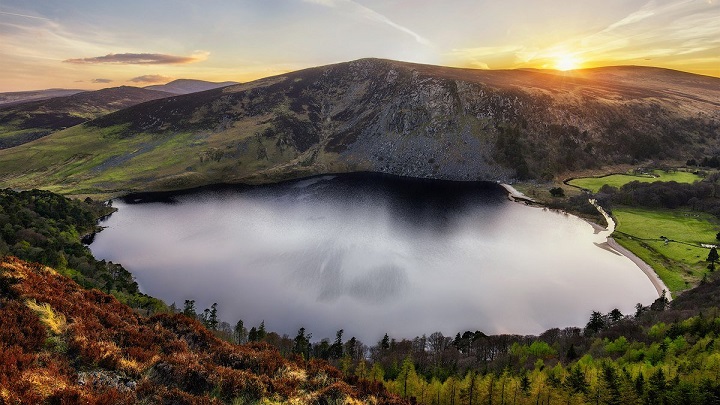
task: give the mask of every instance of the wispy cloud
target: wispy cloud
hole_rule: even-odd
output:
[[[93,83],[110,83],[114,81],[111,79],[101,78],[97,78],[90,81]]]
[[[434,45],[427,39],[409,28],[399,24],[393,21],[384,15],[352,0],[302,0],[305,2],[339,9],[373,22],[384,24],[413,37],[417,43],[427,46]]]
[[[50,21],[50,19],[43,17],[30,15],[17,13],[6,12],[0,11],[0,15],[5,15],[10,16],[27,18],[34,19]]]
[[[68,59],[64,60],[65,63],[82,64],[136,64],[140,65],[157,64],[186,64],[201,61],[207,59],[208,53],[204,52],[190,56],[182,56],[154,53],[133,53],[111,54],[96,57]]]
[[[173,78],[155,74],[153,75],[145,75],[136,77],[129,80],[129,82],[138,83],[152,83],[169,82]]]

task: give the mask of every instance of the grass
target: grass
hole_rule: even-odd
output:
[[[38,303],[34,300],[27,300],[26,305],[37,314],[41,321],[53,334],[58,335],[64,332],[67,326],[66,318],[61,314],[53,310],[49,303]]]
[[[21,189],[41,188],[63,194],[101,196],[105,198],[131,191],[181,189],[214,183],[235,182],[254,183],[282,179],[288,168],[297,168],[297,163],[309,157],[314,151],[299,154],[292,148],[283,147],[275,139],[256,135],[266,126],[260,119],[251,118],[221,132],[151,134],[147,133],[123,134],[124,126],[102,128],[80,125],[60,131],[39,140],[13,148],[0,151],[0,186]],[[221,159],[200,159],[209,151],[220,151]],[[308,168],[302,168],[304,175],[316,174],[314,164]],[[265,158],[259,158],[261,150]]]
[[[685,290],[697,284],[707,270],[707,257],[709,250],[700,244],[716,244],[715,236],[720,228],[715,218],[708,214],[687,211],[671,210],[653,210],[633,208],[618,208],[613,210],[613,214],[618,224],[614,236],[617,241],[634,253],[653,268],[673,294]],[[661,237],[671,240],[667,244]]]
[[[567,184],[592,191],[593,193],[598,192],[603,185],[607,185],[618,188],[625,184],[634,181],[644,182],[648,183],[661,181],[665,182],[674,181],[680,183],[692,183],[702,179],[702,177],[694,173],[682,171],[666,172],[659,170],[655,170],[652,175],[615,174],[599,177],[587,177],[570,180]]]

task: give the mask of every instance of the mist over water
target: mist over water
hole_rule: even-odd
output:
[[[493,333],[539,333],[551,327],[584,326],[592,310],[607,312],[616,307],[624,313],[633,313],[635,303],[650,304],[658,295],[650,281],[630,260],[596,246],[608,235],[596,234],[587,222],[572,216],[510,202],[503,189],[493,184],[425,181],[366,174],[319,177],[269,186],[199,191],[174,196],[170,202],[113,201],[119,211],[102,224],[108,228],[98,234],[90,247],[96,257],[121,263],[136,276],[143,292],[181,306],[185,299],[195,299],[198,310],[218,302],[220,318],[232,324],[241,318],[249,329],[264,320],[268,329],[293,337],[302,325],[317,339],[334,336],[337,329],[344,329],[346,338],[354,336],[372,345],[386,333],[399,339],[440,331],[449,336],[469,329]]]

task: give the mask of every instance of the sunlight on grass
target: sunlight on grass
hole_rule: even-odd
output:
[[[617,221],[616,236],[617,241],[629,249],[652,267],[672,292],[681,291],[696,284],[707,270],[706,260],[709,250],[700,244],[716,244],[715,234],[719,231],[715,218],[707,214],[689,211],[667,210],[655,210],[622,208],[613,210],[613,215]],[[665,242],[662,237],[668,238],[669,242]]]
[[[638,181],[644,183],[649,183],[662,181],[665,182],[674,181],[680,183],[692,183],[703,178],[695,173],[680,171],[670,172],[666,172],[659,170],[655,170],[652,175],[615,174],[599,177],[590,177],[573,179],[568,182],[568,184],[595,192],[598,192],[603,185],[607,185],[618,188],[633,181]]]
[[[49,303],[38,303],[34,300],[27,300],[26,305],[38,315],[41,321],[53,334],[58,335],[64,332],[67,327],[67,322],[65,316],[53,310]]]

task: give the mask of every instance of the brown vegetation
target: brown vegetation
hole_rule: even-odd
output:
[[[96,290],[84,290],[72,281],[47,267],[7,257],[0,265],[0,403],[81,403],[118,404],[145,401],[152,403],[194,403],[253,402],[263,399],[304,403],[361,402],[380,403],[403,403],[400,399],[386,391],[382,385],[354,378],[345,380],[339,370],[320,360],[286,359],[267,344],[235,345],[217,338],[196,320],[180,315],[161,314],[150,317],[141,316],[109,295]]]

